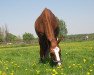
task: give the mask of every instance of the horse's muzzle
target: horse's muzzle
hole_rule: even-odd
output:
[[[61,63],[61,61],[57,61],[53,60],[53,62],[57,63]]]

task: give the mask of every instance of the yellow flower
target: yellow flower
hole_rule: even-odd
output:
[[[8,67],[6,67],[6,70],[8,70]]]
[[[84,64],[86,61],[86,59],[83,59]]]
[[[41,72],[37,70],[36,71],[38,75],[39,73]]]
[[[0,71],[0,75],[2,74],[2,71]]]
[[[71,68],[71,66],[67,67],[70,68]]]
[[[24,70],[27,71],[27,69]]]
[[[90,73],[91,72],[94,70],[90,69]]]
[[[53,69],[53,73],[55,70],[56,69]]]
[[[19,68],[21,66],[16,66]]]
[[[81,64],[79,67],[82,68]]]
[[[10,73],[10,75],[14,75],[14,73]]]
[[[10,62],[13,64],[15,62]]]
[[[72,65],[75,66],[75,64]]]
[[[90,75],[90,72],[87,72],[87,75]]]
[[[17,66],[17,64],[13,64],[16,66]]]
[[[58,74],[58,73],[54,68],[53,71],[54,73],[52,74]]]
[[[51,75],[55,75],[57,74],[53,74]]]

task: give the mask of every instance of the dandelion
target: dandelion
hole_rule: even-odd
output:
[[[82,68],[81,64],[79,67]]]
[[[94,70],[90,69],[90,73],[91,72]]]
[[[90,75],[90,72],[87,72],[87,75]]]
[[[47,68],[46,71],[48,70]]]
[[[1,64],[3,62],[1,61],[0,61]]]
[[[70,68],[71,68],[71,66],[67,67]]]
[[[55,70],[56,69],[53,69],[53,73]]]
[[[55,75],[57,74],[53,74],[51,75]]]
[[[2,71],[0,71],[0,75],[2,74]]]
[[[21,66],[16,66],[19,68]]]
[[[83,59],[84,64],[86,61],[86,59]]]
[[[39,73],[41,72],[37,70],[36,71],[38,75]]]
[[[75,64],[72,65],[75,66]]]
[[[27,71],[27,69],[24,70]]]
[[[14,75],[13,71],[11,74],[10,72],[10,75]]]
[[[32,65],[32,66],[36,66],[36,65],[35,61]]]
[[[13,64],[15,62],[10,62]]]
[[[17,66],[17,64],[13,64],[16,66]]]
[[[8,70],[8,67],[6,67],[6,70]]]
[[[58,74],[58,73],[54,68],[53,70],[53,74]]]

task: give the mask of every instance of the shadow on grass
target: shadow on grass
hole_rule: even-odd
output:
[[[53,62],[50,58],[45,58],[47,59],[41,60],[43,61],[39,60],[39,63],[45,64],[49,63],[50,66],[53,67],[57,66],[57,63]]]

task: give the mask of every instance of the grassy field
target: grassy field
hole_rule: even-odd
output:
[[[85,42],[79,42],[65,43],[61,43],[60,45],[62,52],[62,66],[56,67],[57,66],[52,67],[50,64],[50,61],[47,61],[45,64],[39,63],[39,46],[35,46],[21,47],[12,47],[11,49],[11,46],[6,48],[7,47],[0,47],[0,75],[94,75],[94,41],[87,41]]]

